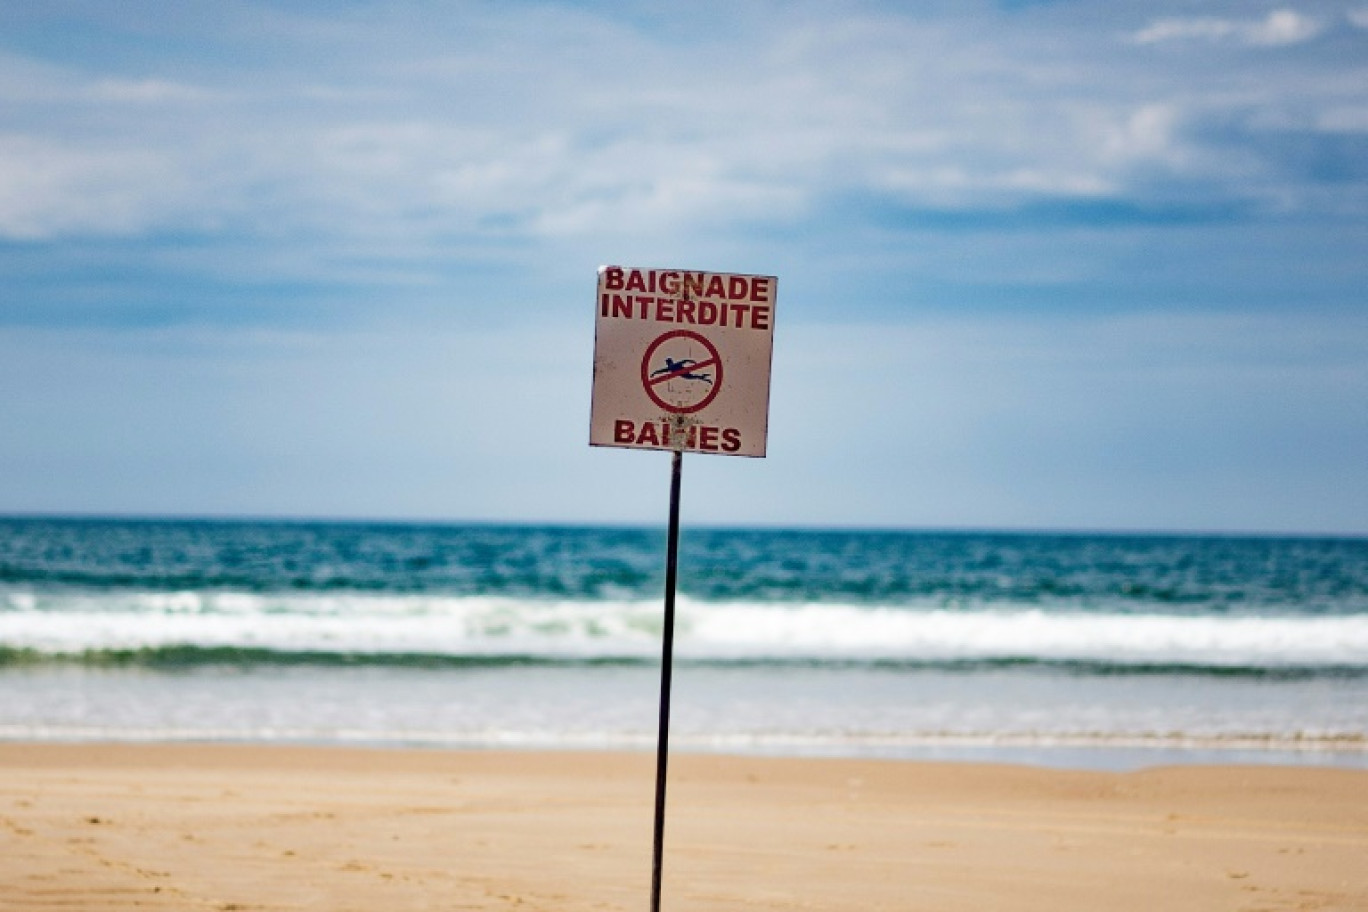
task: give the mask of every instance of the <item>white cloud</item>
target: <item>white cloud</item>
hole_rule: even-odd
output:
[[[1278,10],[1270,13],[1264,21],[1246,26],[1242,31],[1242,39],[1251,45],[1270,46],[1277,46],[1301,43],[1317,36],[1324,28],[1320,22],[1290,10]]]
[[[184,179],[175,166],[153,150],[133,149],[88,151],[42,138],[0,135],[0,237],[16,240],[42,240],[66,234],[128,235],[150,229],[176,208],[176,199],[185,195]]]
[[[1316,121],[1317,128],[1324,131],[1342,133],[1368,133],[1368,104],[1355,106],[1330,107],[1321,113]]]
[[[1152,44],[1180,40],[1230,41],[1247,46],[1281,46],[1302,43],[1315,37],[1324,29],[1321,22],[1291,10],[1271,11],[1263,20],[1240,20],[1211,17],[1185,17],[1159,19],[1135,34],[1133,39],[1140,44]]]
[[[593,12],[552,7],[483,10],[472,24],[454,12],[420,20],[361,8],[340,19],[291,14],[270,34],[224,27],[252,68],[235,66],[232,55],[197,70],[153,55],[134,75],[88,62],[1,60],[0,91],[14,104],[3,116],[0,235],[17,239],[92,233],[123,235],[190,228],[423,250],[477,236],[537,242],[580,236],[664,241],[741,225],[792,225],[835,198],[879,198],[914,207],[1004,208],[1037,199],[1123,197],[1171,182],[1201,182],[1213,196],[1250,194],[1249,165],[1226,149],[1203,149],[1191,125],[1297,113],[1304,123],[1337,122],[1362,106],[1332,71],[1271,82],[1256,66],[1230,68],[1216,81],[1156,70],[1149,55],[1111,42],[1094,24],[1052,21],[1033,29],[989,19],[865,12],[824,18],[818,6],[775,20],[737,18],[684,46]],[[1140,43],[1195,39],[1269,45],[1309,39],[1321,26],[1308,15],[1280,9],[1261,19],[1163,18],[1135,36]],[[280,43],[309,52],[303,62],[274,58]],[[1296,186],[1275,188],[1279,199],[1297,200]]]
[[[1104,149],[1108,155],[1120,160],[1149,159],[1160,159],[1173,157],[1179,117],[1178,107],[1169,103],[1152,103],[1143,105],[1128,115],[1119,123],[1111,125],[1106,136]]]
[[[98,102],[134,103],[201,102],[219,95],[200,87],[159,79],[132,80],[112,79],[98,79],[88,87],[89,97]]]
[[[1134,35],[1134,40],[1141,44],[1150,44],[1182,39],[1204,38],[1209,39],[1219,39],[1231,36],[1237,29],[1236,23],[1228,20],[1209,18],[1197,18],[1175,19],[1170,18],[1156,21]]]
[[[51,105],[164,104],[182,102],[199,102],[225,97],[227,93],[174,79],[150,78],[133,79],[113,76],[90,75],[74,68],[5,53],[0,49],[0,99],[15,105]]]

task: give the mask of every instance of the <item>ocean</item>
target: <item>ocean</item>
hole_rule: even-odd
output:
[[[681,542],[671,738],[672,750],[1022,762],[1113,770],[1165,763],[1258,762],[1368,767],[1368,539],[1018,533],[685,529]],[[368,523],[0,518],[0,740],[272,742],[475,748],[653,749],[656,735],[665,543],[664,529]]]

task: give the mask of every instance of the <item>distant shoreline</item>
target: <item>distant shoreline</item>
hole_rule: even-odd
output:
[[[1368,742],[1359,736],[1272,739],[1256,737],[1223,739],[1122,737],[1118,738],[962,736],[868,739],[852,743],[800,743],[739,738],[700,738],[671,734],[673,755],[762,759],[1014,765],[1061,771],[1124,773],[1159,767],[1277,767],[1368,771]],[[488,739],[461,735],[349,732],[328,738],[280,731],[265,738],[248,733],[197,731],[36,730],[0,727],[0,751],[8,746],[216,748],[280,750],[462,752],[512,754],[531,752],[550,754],[642,754],[655,751],[655,737],[565,738],[523,736]]]

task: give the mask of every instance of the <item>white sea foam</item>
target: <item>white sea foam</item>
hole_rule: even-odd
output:
[[[0,594],[0,646],[54,654],[178,646],[351,654],[401,653],[459,656],[543,656],[555,658],[648,658],[659,651],[662,612],[659,603],[635,601],[540,601],[503,598],[344,594],[269,595],[219,592],[60,594],[15,591]],[[1028,606],[969,609],[868,607],[844,604],[709,603],[680,599],[675,650],[683,658],[753,660],[951,661],[1007,659],[1224,666],[1368,666],[1368,616],[1177,615],[1047,611]]]

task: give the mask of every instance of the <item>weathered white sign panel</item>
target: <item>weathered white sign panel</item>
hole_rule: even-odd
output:
[[[775,277],[667,269],[606,266],[599,268],[590,445],[673,450],[759,457],[766,454],[771,357],[777,284]]]

